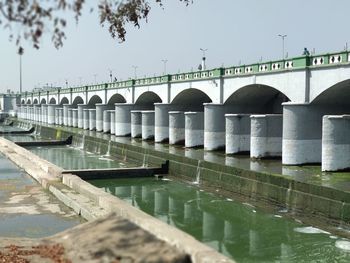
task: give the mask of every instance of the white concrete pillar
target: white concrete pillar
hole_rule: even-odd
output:
[[[225,148],[225,108],[223,104],[204,103],[204,150],[217,150]]]
[[[89,130],[96,130],[96,109],[89,109]]]
[[[73,127],[77,128],[78,126],[78,109],[72,109],[72,127]]]
[[[297,165],[311,163],[320,163],[321,161],[322,144],[321,140],[322,136],[322,117],[327,114],[326,108],[318,107],[314,107],[306,103],[297,104],[288,102],[289,103],[283,103],[283,129],[282,152],[282,163],[286,165]]]
[[[170,111],[169,114],[169,144],[184,144],[185,142],[185,116],[183,111]]]
[[[34,120],[34,110],[33,106],[30,106],[29,109],[29,120],[32,121]]]
[[[58,116],[58,120],[57,124],[59,125],[63,125],[63,108],[58,108],[57,110]]]
[[[154,124],[155,116],[154,111],[143,111],[141,112],[142,116],[142,139],[145,140],[149,140],[154,139],[154,130],[155,132]]]
[[[60,108],[56,107],[58,108],[55,108],[55,124],[58,125],[59,125],[59,112]]]
[[[79,104],[77,105],[78,113],[78,128],[83,128],[84,126],[84,114],[83,110],[86,109],[88,109],[89,106],[86,104]]]
[[[134,104],[116,103],[115,106],[115,135],[118,136],[129,136],[131,133],[131,116],[130,111],[134,109],[135,105]]]
[[[57,105],[49,104],[48,107],[48,124],[55,124],[55,110],[57,107]]]
[[[141,111],[131,111],[131,137],[134,138],[141,138],[142,136],[142,115]]]
[[[103,131],[103,112],[107,110],[111,109],[111,105],[99,103],[97,103],[96,106],[96,131],[101,132]]]
[[[103,132],[106,133],[110,133],[111,127],[110,118],[111,120],[111,111],[109,110],[105,110],[103,113]]]
[[[74,108],[73,110],[73,108],[69,108],[68,110],[67,121],[67,125],[68,127],[72,127],[73,113]]]
[[[282,155],[282,136],[283,116],[280,114],[269,114],[265,115],[251,115],[251,138],[250,142],[251,146],[250,155],[251,158],[279,157]]]
[[[225,141],[226,146],[225,148],[226,154],[234,154],[246,152],[250,152],[250,137],[251,123],[250,114],[225,114],[225,119],[226,119],[225,123],[226,128]]]
[[[89,109],[83,109],[83,118],[84,120],[83,125],[83,129],[88,130],[89,128]]]
[[[350,168],[350,115],[327,115],[323,117],[322,136],[322,171],[338,171],[348,169]]]
[[[180,110],[181,106],[177,105],[162,103],[154,103],[155,119],[155,142],[165,142],[169,140],[169,111],[173,111]]]
[[[202,112],[185,112],[185,147],[189,147],[187,148],[194,147],[203,146],[204,144],[204,113]]]
[[[42,104],[42,122],[44,123],[48,123],[48,104]]]
[[[39,122],[40,120],[40,114],[41,114],[40,112],[41,106],[39,105],[34,105],[34,121]]]
[[[68,110],[69,108],[73,108],[74,106],[71,104],[63,104],[63,124],[64,126],[68,126]]]
[[[115,110],[111,110],[109,111],[110,113],[110,132],[111,134],[115,134]]]

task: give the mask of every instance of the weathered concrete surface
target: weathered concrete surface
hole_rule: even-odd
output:
[[[0,262],[27,262],[18,260],[22,259],[33,263],[52,262],[170,262],[191,262],[190,257],[186,254],[158,239],[153,235],[127,220],[113,214],[108,216],[76,227],[49,238],[41,239],[18,239],[4,238],[0,239]],[[11,261],[2,261],[6,256],[12,255]],[[17,259],[17,261],[12,260]]]

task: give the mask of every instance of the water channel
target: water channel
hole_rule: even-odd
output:
[[[151,178],[133,179],[96,180],[88,182],[124,200],[132,205],[153,216],[188,233],[199,240],[238,262],[350,262],[350,241],[322,230],[304,224],[284,216],[284,211],[273,213],[267,213],[256,208],[248,203],[241,203],[235,200],[224,198],[219,193],[215,194],[204,191],[199,185],[181,182],[172,176],[161,180]],[[109,168],[141,166],[140,164],[123,162],[124,160],[109,156],[108,151],[104,153],[90,153],[77,146],[60,146],[58,147],[28,147],[30,151],[51,162],[66,169]]]
[[[1,204],[0,211],[0,237],[26,237],[33,238],[44,237],[52,235],[77,225],[84,221],[78,216],[43,189],[38,183],[27,174],[22,171],[2,154],[0,152],[0,200]]]

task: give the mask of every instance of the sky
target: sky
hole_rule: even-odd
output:
[[[117,80],[125,80],[135,75],[133,66],[137,66],[136,73],[138,77],[162,75],[164,70],[163,60],[167,59],[166,68],[167,73],[187,72],[197,68],[201,61],[202,53],[200,48],[206,49],[207,67],[212,68],[257,62],[261,59],[267,61],[282,58],[282,40],[278,35],[288,35],[285,39],[285,51],[289,57],[300,56],[304,47],[319,53],[331,52],[343,50],[348,41],[350,46],[349,16],[350,0],[193,0],[193,4],[187,6],[177,0],[164,0],[164,9],[154,4],[155,0],[148,0],[153,4],[147,23],[143,22],[139,30],[128,24],[126,39],[123,43],[111,38],[106,28],[100,26],[97,12],[84,12],[78,24],[67,14],[68,26],[66,30],[67,38],[62,49],[55,49],[48,35],[43,38],[40,50],[33,49],[29,44],[25,44],[25,53],[22,57],[23,77],[23,90],[30,91],[34,88],[49,85],[66,87],[66,80],[69,86],[84,85],[109,81],[110,69]],[[15,92],[19,90],[19,58],[15,43],[9,41],[9,31],[0,27],[0,93],[10,89]],[[86,7],[96,6],[97,0],[89,0]]]

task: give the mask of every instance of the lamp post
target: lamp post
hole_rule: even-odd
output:
[[[94,83],[96,86],[97,82],[97,74],[94,74]]]
[[[112,69],[109,69],[109,75],[111,84],[113,81],[113,73]]]
[[[206,60],[206,56],[205,52],[209,49],[205,49],[201,48],[199,49],[201,50],[203,55],[202,58],[202,70],[206,70],[206,62],[205,64]]]
[[[19,57],[19,69],[20,77],[19,75],[20,79],[20,93],[22,93],[22,55],[20,52]]]
[[[134,70],[134,77],[136,80],[137,76],[137,70],[138,66],[134,65],[132,65],[132,66]]]
[[[164,66],[163,74],[166,75],[166,63],[169,61],[166,59],[162,59],[164,60],[160,60],[163,62]]]
[[[282,41],[282,59],[286,58],[285,57],[285,38],[288,36],[286,35],[279,34],[278,36],[281,37]]]

